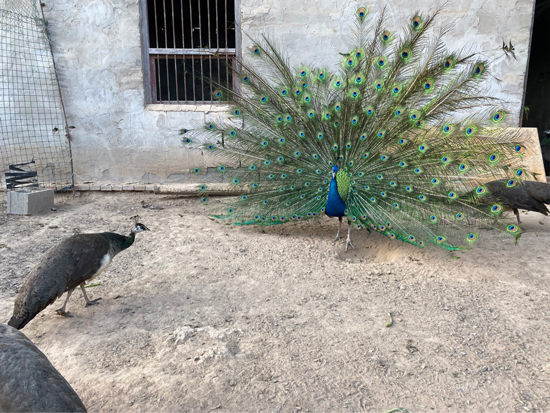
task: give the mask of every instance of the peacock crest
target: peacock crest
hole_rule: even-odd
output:
[[[385,30],[383,11],[370,25],[368,9],[362,7],[357,10],[356,44],[343,55],[340,66],[332,70],[305,65],[292,67],[270,38],[265,37],[251,48],[251,57],[241,62],[236,74],[241,81],[241,88],[232,89],[218,85],[217,97],[232,102],[227,120],[207,123],[204,127],[182,130],[185,144],[222,155],[223,163],[216,168],[224,181],[232,183],[243,195],[222,200],[223,209],[214,216],[241,225],[271,225],[320,217],[342,200],[346,206],[341,215],[356,229],[365,228],[420,247],[430,243],[452,250],[468,246],[478,239],[477,227],[491,225],[500,218],[503,208],[497,203],[488,206],[481,201],[485,182],[507,177],[510,188],[529,174],[522,166],[523,147],[517,135],[500,126],[506,115],[498,100],[483,93],[482,81],[488,74],[487,63],[470,54],[447,51],[440,36],[428,34],[437,13],[430,16],[414,15],[400,34]],[[501,227],[518,239],[520,231],[517,224]],[[200,185],[197,190],[206,196],[209,185]]]

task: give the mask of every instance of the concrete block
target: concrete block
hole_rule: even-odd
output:
[[[99,185],[90,185],[90,190],[93,191],[99,191],[101,190],[101,186]]]
[[[134,187],[134,191],[144,191],[146,190],[146,186],[144,185],[135,185]]]
[[[19,189],[7,192],[7,213],[17,215],[33,215],[43,213],[49,211],[54,205],[54,189],[36,188],[28,188],[24,189]]]
[[[112,187],[112,191],[122,191],[122,185],[113,185]]]
[[[123,191],[134,191],[134,186],[132,185],[123,185],[122,188]]]
[[[145,187],[145,191],[150,192],[155,192],[155,185],[146,185]]]
[[[101,185],[101,191],[111,191],[113,190],[111,186],[112,185]]]
[[[90,189],[90,185],[76,185],[75,188],[75,190],[80,191],[89,191]]]

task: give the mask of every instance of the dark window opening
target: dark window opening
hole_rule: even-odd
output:
[[[529,64],[526,91],[525,94],[522,127],[537,127],[543,156],[546,175],[550,175],[550,101],[547,96],[550,96],[550,32],[548,28],[550,24],[550,0],[538,0],[536,1],[529,60]]]
[[[220,86],[229,88],[233,88],[233,67],[236,63],[238,43],[235,20],[235,0],[144,0],[147,20],[142,29],[144,33],[144,45],[147,49],[146,54],[149,64],[146,68],[147,98],[148,103],[215,103],[219,101],[213,98],[214,92]]]

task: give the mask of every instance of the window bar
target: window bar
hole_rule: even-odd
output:
[[[218,3],[219,2],[215,1],[215,6],[216,26],[216,46],[220,51],[221,47],[219,40],[219,32],[220,26],[219,28],[218,9]],[[220,65],[221,56],[218,52],[217,62],[218,70],[218,79],[217,81],[220,86],[221,84],[221,77],[220,79],[221,74]]]
[[[167,96],[167,100],[169,104],[171,99],[170,93],[169,71],[169,68],[168,56],[166,53],[165,57],[166,67],[166,76]],[[163,10],[164,26],[165,48],[168,48],[167,22],[166,9],[166,0],[162,0],[163,4]]]
[[[194,59],[195,58],[191,57],[192,69],[192,79],[193,101],[196,101],[195,74],[195,64]],[[192,8],[192,0],[189,0],[190,9],[189,7],[190,16],[191,28],[190,26],[191,32],[191,49],[194,48],[193,33],[194,30]]]
[[[158,78],[158,84],[155,79],[156,87],[156,92],[153,99],[160,103],[162,101],[161,90],[160,66],[160,56],[156,55],[154,59],[155,65],[154,63],[155,68],[154,72]],[[159,47],[159,36],[157,16],[157,0],[152,1],[154,5],[155,21],[155,37],[157,48]]]
[[[200,60],[200,65],[201,69],[200,71],[201,93],[202,102],[204,102],[205,101],[204,96],[204,73],[203,62],[203,58],[201,55]],[[201,48],[203,47],[202,40],[202,26],[201,15],[201,11],[200,2],[199,5],[198,9],[199,23],[199,47]]]
[[[229,48],[228,35],[228,19],[227,17],[228,13],[228,9],[227,0],[224,0],[225,4],[225,10],[224,8],[225,14],[225,26],[224,24],[225,30],[225,45],[226,49]],[[228,60],[228,56],[227,53],[225,57],[226,63],[226,84],[229,85],[229,72],[228,68],[229,68]]]
[[[208,85],[210,93],[210,103],[213,103],[214,99],[213,100],[212,78],[212,55],[210,54],[208,55],[209,65],[209,82],[208,80],[209,85]],[[207,0],[207,5],[208,27],[208,48],[212,48],[211,35],[211,29],[210,6],[210,2],[211,1]]]
[[[177,58],[175,55],[173,58],[174,65],[175,81],[176,104],[179,104],[179,92],[178,88],[177,69]],[[173,48],[177,48],[176,42],[175,27],[174,6],[174,2],[175,1],[171,0],[172,22],[173,47]]]
[[[185,56],[183,56],[182,61],[182,67],[183,85],[184,99],[185,103],[187,103],[187,93],[186,78],[185,74],[186,70],[185,60]],[[185,48],[185,39],[184,30],[185,32],[184,23],[183,4],[183,0],[180,0],[180,6],[181,4],[180,12],[181,10],[182,31],[182,48]]]
[[[150,79],[149,79],[151,86],[151,92],[152,102],[157,102],[157,85],[156,81],[157,73],[156,64],[158,56],[155,59],[154,55],[150,55],[149,63],[150,71]]]

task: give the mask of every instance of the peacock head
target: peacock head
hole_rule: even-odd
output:
[[[142,232],[150,229],[146,227],[146,226],[140,223],[136,223],[135,227],[132,229],[132,233],[134,233]]]
[[[334,167],[332,169],[332,175],[333,179],[336,179],[336,175],[338,171],[338,168],[335,164]]]

